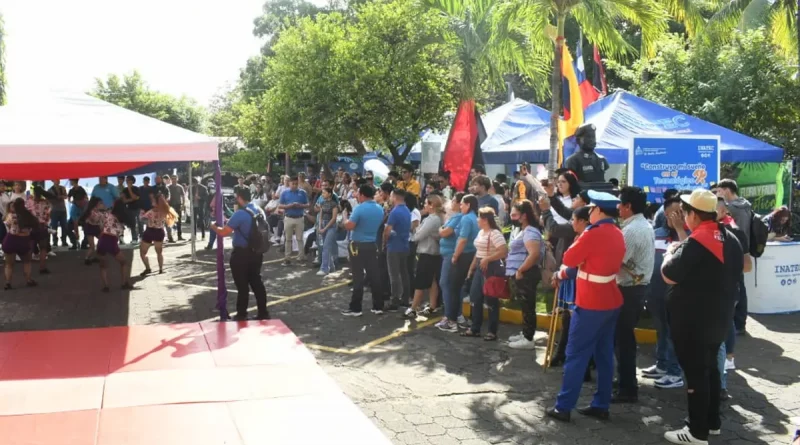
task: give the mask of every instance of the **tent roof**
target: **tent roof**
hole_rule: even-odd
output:
[[[218,160],[218,142],[211,138],[108,103],[82,93],[57,92],[52,94],[0,108],[0,148],[3,154],[3,163],[0,167],[0,177],[7,179],[22,179],[37,180],[66,177],[104,176],[145,169],[150,164],[161,166],[182,162]]]
[[[783,150],[779,148],[712,123],[693,117],[639,97],[624,91],[619,91],[592,104],[585,110],[586,122],[594,124],[597,129],[597,150],[612,163],[627,163],[632,137],[651,135],[719,135],[721,139],[721,161],[726,162],[780,162],[783,158]],[[489,148],[484,144],[484,157],[487,163],[519,163],[523,161],[538,163],[546,163],[549,157],[549,141],[550,133],[548,125],[527,133],[517,138]]]
[[[481,117],[487,137],[482,146],[485,157],[487,144],[498,145],[514,140],[536,129],[542,125],[549,125],[549,111],[521,99],[517,98],[498,107],[482,115]],[[450,128],[441,133],[428,131],[423,134],[421,141],[441,142],[441,149],[444,150]],[[417,161],[421,160],[421,142],[417,142],[409,155],[409,160]]]

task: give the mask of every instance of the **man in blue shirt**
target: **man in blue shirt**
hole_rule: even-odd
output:
[[[383,235],[383,241],[386,245],[387,259],[392,295],[390,310],[394,310],[401,305],[409,305],[403,301],[404,295],[410,295],[410,283],[407,264],[409,252],[409,242],[411,223],[411,213],[405,203],[406,191],[395,188],[392,193],[393,208],[388,217]]]
[[[299,188],[299,181],[296,176],[291,178],[290,183],[290,189],[283,191],[279,199],[279,208],[284,210],[285,257],[283,265],[287,266],[291,264],[291,257],[293,250],[292,236],[294,235],[298,248],[298,261],[304,261],[303,250],[304,215],[305,211],[309,206],[309,199],[305,191]]]
[[[210,226],[221,238],[233,234],[233,249],[230,260],[231,271],[237,291],[237,313],[233,320],[240,321],[246,320],[250,288],[253,291],[257,305],[257,319],[265,320],[270,318],[267,308],[267,296],[261,273],[263,262],[263,254],[255,252],[249,246],[252,225],[255,223],[253,214],[257,217],[266,218],[262,210],[250,202],[251,197],[249,188],[242,188],[236,190],[236,198],[238,209],[231,217],[225,227],[220,228],[215,223]]]
[[[108,177],[99,177],[98,179],[99,183],[92,189],[92,197],[96,197],[102,200],[105,207],[111,209],[114,203],[119,197],[119,192],[118,188],[108,183]]]
[[[357,197],[359,204],[353,211],[345,225],[345,229],[351,232],[351,242],[349,248],[349,255],[351,271],[353,278],[353,292],[349,307],[341,312],[344,316],[360,317],[362,313],[362,303],[365,279],[370,281],[372,297],[372,313],[378,315],[383,314],[384,298],[383,283],[380,279],[377,258],[377,240],[378,230],[383,221],[384,213],[380,205],[374,201],[375,189],[368,185],[361,185]]]
[[[77,239],[79,235],[79,221],[89,200],[85,198],[74,201],[70,206],[68,217],[69,217],[67,225],[67,235],[72,245],[71,250],[78,250],[78,244]],[[87,242],[84,236],[84,244]]]
[[[499,213],[499,205],[496,199],[491,195],[488,192],[492,185],[491,180],[485,176],[478,176],[473,179],[472,184],[475,190],[475,193],[477,197],[479,209],[485,207],[491,207],[497,216]]]

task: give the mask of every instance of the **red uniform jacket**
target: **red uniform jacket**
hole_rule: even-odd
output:
[[[616,279],[612,277],[619,273],[625,253],[625,244],[622,231],[609,219],[600,221],[596,224],[589,227],[577,238],[572,245],[564,254],[562,262],[566,267],[578,267],[576,305],[581,308],[591,310],[612,310],[621,307],[623,303],[622,295],[617,285]]]

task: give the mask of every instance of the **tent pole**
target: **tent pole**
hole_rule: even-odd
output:
[[[191,241],[191,261],[196,263],[196,232],[195,209],[193,205],[194,194],[193,181],[193,173],[192,162],[189,162],[188,172],[189,176],[189,181],[188,190],[189,195],[188,200],[190,207],[190,219]]]

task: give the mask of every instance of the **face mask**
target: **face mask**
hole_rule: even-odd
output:
[[[512,225],[516,227],[520,227],[521,225],[521,221],[517,219],[516,220],[512,219],[511,222]]]

